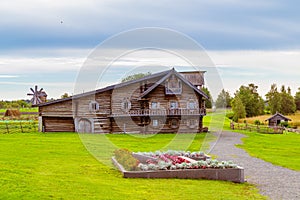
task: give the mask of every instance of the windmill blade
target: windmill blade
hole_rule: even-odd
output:
[[[32,99],[30,100],[33,105],[36,105],[44,102],[43,101],[45,98],[44,97],[47,97],[47,95],[43,90],[43,88],[42,88],[38,90],[38,86],[36,85],[35,84],[34,89],[32,88],[29,89],[33,92],[31,93],[26,94],[29,96],[32,96]],[[39,97],[43,97],[43,98],[41,98]]]
[[[38,104],[42,103],[41,99],[38,97],[35,99],[37,100],[37,104]]]

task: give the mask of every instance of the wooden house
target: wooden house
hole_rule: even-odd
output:
[[[276,112],[274,115],[264,121],[268,121],[268,123],[270,127],[279,126],[281,122],[287,122],[292,120],[286,117],[280,113]]]
[[[40,130],[47,132],[75,132],[98,133],[116,133],[120,132],[141,133],[153,133],[198,132],[202,132],[202,119],[206,114],[205,101],[208,97],[201,89],[204,83],[204,72],[186,72],[180,73],[173,69],[146,76],[142,78],[110,86],[93,91],[80,94],[67,98],[39,104],[39,124]]]

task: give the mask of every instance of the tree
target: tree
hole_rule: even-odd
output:
[[[209,88],[204,87],[203,86],[202,91],[210,98],[205,100],[205,104],[206,108],[212,108],[212,102],[213,100],[209,90],[207,89]]]
[[[270,108],[270,112],[273,114],[277,113],[275,112],[280,112],[281,110],[281,96],[277,89],[277,88],[276,84],[272,84],[271,87],[270,91],[265,95],[267,99],[269,108]]]
[[[61,95],[61,99],[68,98],[69,97],[68,93],[63,93],[65,94]]]
[[[287,114],[291,114],[295,113],[296,109],[296,105],[293,96],[291,95],[291,91],[289,87],[288,86],[287,92],[285,89],[284,84],[281,89],[281,108],[280,112],[285,115]]]
[[[142,78],[146,76],[151,75],[151,72],[146,72],[148,73],[138,73],[131,75],[130,75],[126,77],[121,80],[122,83],[125,82],[138,79]]]
[[[297,92],[296,93],[294,98],[296,106],[296,109],[299,110],[300,110],[300,87],[299,87]]]
[[[246,117],[251,117],[260,115],[264,113],[264,102],[262,98],[257,92],[257,90],[258,86],[253,85],[255,84],[250,84],[247,86],[241,86],[237,92],[235,93],[235,97],[238,96],[242,102],[243,106],[244,105],[246,113]]]
[[[223,88],[222,90],[218,96],[216,102],[216,108],[228,108],[232,105],[230,104],[232,99],[229,93],[230,92],[225,91]]]
[[[6,101],[5,103],[2,99],[2,101],[0,101],[0,109],[2,109],[6,108]]]
[[[277,112],[279,112],[285,115],[287,114],[291,114],[295,113],[296,109],[296,104],[294,99],[292,95],[291,94],[291,90],[288,86],[287,90],[286,90],[284,85],[282,85],[280,92],[278,92],[276,84],[272,84],[271,87],[270,91],[266,94],[266,96],[269,106],[271,113],[274,114]]]
[[[239,118],[244,118],[246,117],[246,113],[245,106],[244,107],[242,100],[238,97],[240,96],[235,96],[232,101],[231,104],[232,108],[234,115],[233,113],[233,117],[232,119],[237,122]]]

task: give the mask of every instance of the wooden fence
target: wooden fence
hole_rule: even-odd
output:
[[[0,121],[0,134],[4,134],[19,133],[23,133],[36,132],[38,129],[38,122],[34,121]]]
[[[283,134],[284,127],[279,126],[273,127],[271,127],[263,125],[255,125],[244,123],[237,123],[231,122],[230,127],[231,129],[240,130],[254,131],[259,133],[274,134]]]

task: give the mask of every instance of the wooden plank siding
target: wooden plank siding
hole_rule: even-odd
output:
[[[75,130],[74,121],[72,117],[43,117],[43,130],[46,132],[74,132]]]
[[[108,87],[108,89],[98,90],[93,93],[91,92],[86,95],[80,95],[74,98],[70,98],[39,106],[39,114],[42,118],[42,125],[45,131],[53,132],[66,131],[101,133],[117,133],[121,132],[140,133],[160,133],[189,132],[200,132],[202,129],[202,117],[206,114],[203,94],[184,81],[181,81],[180,93],[175,95],[169,92],[166,95],[165,81],[167,77],[164,73],[163,76],[144,79],[141,81],[134,81],[130,84],[116,85],[116,87]],[[172,101],[177,101],[178,107],[172,110],[170,106]],[[159,106],[155,109],[151,108],[151,102],[157,102]],[[195,108],[189,108],[189,102],[194,101]],[[124,102],[129,103],[125,105],[130,109],[124,109]],[[177,76],[172,75],[173,79]]]

